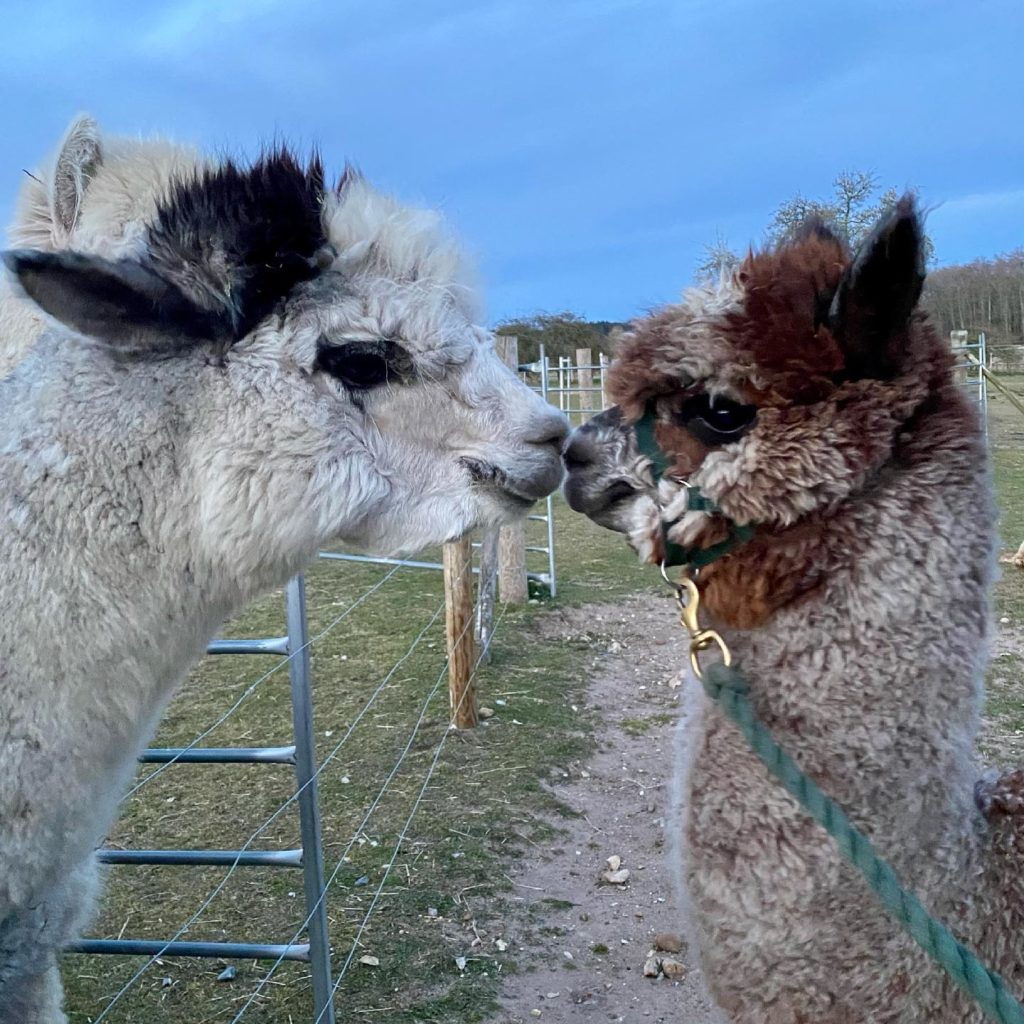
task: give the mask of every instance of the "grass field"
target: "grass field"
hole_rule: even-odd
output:
[[[544,639],[536,618],[550,613],[546,600],[504,615],[496,632],[492,663],[479,672],[480,701],[496,714],[472,734],[448,734],[441,577],[434,571],[399,569],[350,611],[391,569],[321,561],[307,576],[311,634],[325,634],[312,646],[319,759],[332,755],[320,778],[327,871],[336,874],[328,901],[336,969],[356,949],[336,996],[338,1021],[451,1024],[487,1020],[502,973],[516,969],[516,950],[498,948],[513,914],[520,934],[532,914],[539,930],[545,907],[514,888],[505,871],[525,850],[558,842],[557,830],[547,823],[561,812],[543,782],[591,749],[593,725],[581,700],[590,652],[601,638],[590,634],[573,641]],[[244,845],[295,789],[290,768],[170,766],[127,801],[110,845],[132,848],[235,848]],[[288,676],[278,659],[206,658],[168,711],[155,744],[173,746],[190,742],[238,700],[257,677],[278,666],[203,743],[207,745],[259,745],[290,741]],[[207,1024],[232,1021],[268,970],[267,963],[237,962],[234,980],[216,980],[228,962],[174,959],[151,965],[103,1019],[111,1024]],[[167,939],[185,925],[224,879],[227,868],[119,868],[111,870],[95,936]],[[301,873],[284,869],[238,869],[187,931],[190,939],[286,942],[304,917]],[[656,572],[638,567],[622,541],[557,507],[559,605],[614,600],[659,584]],[[990,423],[1004,547],[1013,551],[1024,537],[1024,420],[1006,401],[993,397]],[[146,959],[68,956],[64,967],[73,1024],[93,1022]],[[985,752],[1000,759],[1023,733],[1021,656],[996,659]],[[308,967],[283,963],[243,1016],[248,1024],[312,1021]],[[1003,630],[1024,639],[1024,573],[1007,566],[996,595]],[[256,604],[224,632],[231,636],[277,635],[283,631],[282,597],[276,594]],[[298,845],[297,815],[291,806],[251,841],[255,850]],[[353,940],[384,882],[357,948]],[[338,749],[349,725],[362,710],[361,722]],[[378,958],[378,967],[357,963],[363,954]],[[1024,394],[1024,377],[1007,381]],[[363,815],[385,789],[366,824]]]
[[[1005,563],[995,591],[995,609],[999,622],[999,644],[988,675],[987,727],[982,746],[985,756],[1002,765],[1017,764],[1024,760],[1024,571]],[[1013,554],[1024,540],[1024,418],[1008,399],[995,392],[989,396],[989,435],[1000,515],[1000,537],[1004,554]],[[998,380],[1024,402],[1024,375],[1002,375]]]

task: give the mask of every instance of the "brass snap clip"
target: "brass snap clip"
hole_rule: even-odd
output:
[[[717,646],[721,654],[723,663],[727,666],[731,665],[731,652],[720,634],[716,630],[702,628],[699,621],[700,592],[695,581],[685,572],[677,583],[672,583],[669,579],[663,565],[661,574],[674,588],[680,612],[680,623],[690,637],[690,663],[697,680],[703,680],[703,672],[700,664],[699,655],[712,648]]]

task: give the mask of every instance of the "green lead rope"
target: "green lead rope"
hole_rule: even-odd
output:
[[[1007,1024],[1024,1024],[1024,1006],[1008,992],[1001,976],[985,967],[944,925],[932,918],[914,895],[902,887],[894,871],[875,851],[869,839],[856,829],[840,806],[823,793],[778,744],[756,714],[747,695],[749,684],[741,672],[716,662],[704,669],[704,688],[739,728],[752,749],[792,796],[834,838],[843,857],[859,870],[886,910],[904,929],[992,1019]]]
[[[729,534],[725,540],[709,548],[685,548],[670,541],[667,533],[675,521],[667,523],[662,521],[662,528],[665,553],[663,565],[667,567],[684,566],[699,569],[722,557],[739,544],[749,541],[754,535],[753,527],[729,522]],[[639,449],[649,460],[655,484],[662,479],[670,466],[669,460],[656,441],[655,432],[657,418],[653,403],[651,403],[640,420],[634,426],[634,433]],[[696,486],[687,484],[688,492],[688,511],[701,511],[720,514],[720,510],[716,504],[701,493]]]

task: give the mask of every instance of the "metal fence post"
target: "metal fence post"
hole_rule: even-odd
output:
[[[989,438],[988,402],[986,371],[988,366],[988,359],[986,333],[983,331],[979,333],[978,348],[978,357],[980,365],[979,376],[979,401],[985,440],[987,445]]]
[[[545,501],[545,513],[547,541],[548,575],[549,594],[551,598],[555,598],[557,594],[554,525],[554,509],[552,496],[548,495]],[[540,378],[541,394],[545,401],[550,402],[549,361],[543,344],[541,344],[539,353],[541,369]]]
[[[286,610],[290,660],[289,664],[295,741],[296,777],[300,792],[298,798],[303,856],[304,887],[306,910],[309,917],[308,931],[309,951],[313,985],[315,1020],[320,1024],[335,1024],[332,995],[331,960],[325,892],[325,879],[318,793],[311,685],[311,665],[305,595],[304,578],[298,575],[288,583],[286,591]]]
[[[526,520],[511,523],[501,528],[499,536],[499,566],[498,585],[499,597],[502,603],[515,605],[526,604],[529,596],[526,560]],[[498,335],[495,340],[495,346],[498,356],[514,373],[518,374],[518,336]]]
[[[479,664],[489,664],[491,656],[490,647],[493,629],[494,607],[496,600],[499,547],[499,535],[497,530],[488,530],[482,534],[479,552],[478,590],[476,612],[476,641]]]

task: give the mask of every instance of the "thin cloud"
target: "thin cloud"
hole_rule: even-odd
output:
[[[1024,188],[999,191],[972,193],[948,200],[938,205],[933,216],[938,217],[945,215],[961,216],[1004,209],[1008,207],[1024,207]],[[1021,223],[1022,240],[1024,244],[1024,223]]]
[[[216,5],[203,0],[185,0],[167,6],[158,12],[154,23],[139,40],[142,47],[153,52],[173,52],[192,46],[198,42],[215,38],[226,30],[242,25],[246,26],[275,11],[293,7],[284,0],[220,0]]]

